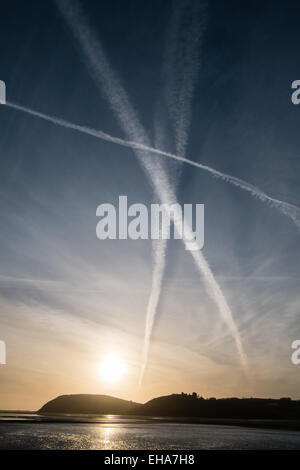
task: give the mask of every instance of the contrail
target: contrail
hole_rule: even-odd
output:
[[[153,328],[157,313],[158,306],[161,294],[166,263],[167,239],[163,239],[161,234],[162,232],[160,229],[160,238],[157,240],[152,240],[152,255],[153,265],[151,286],[151,290],[147,305],[145,326],[142,356],[142,364],[139,377],[139,385],[141,387],[146,367],[148,360],[149,353]],[[165,144],[165,140],[166,134],[163,126],[155,126],[155,124],[159,122],[154,118],[154,140],[155,148],[163,148]],[[167,170],[164,164],[165,172]],[[161,162],[162,166],[165,162]],[[158,203],[161,201],[156,201],[154,202]]]
[[[146,318],[143,352],[142,355],[142,364],[139,379],[139,385],[143,384],[142,383],[148,359],[151,336],[158,305],[165,268],[166,260],[165,255],[166,253],[167,239],[160,239],[158,240],[153,240],[152,244],[153,258],[153,265],[152,284],[151,291],[147,307]]]
[[[191,104],[195,86],[199,59],[199,44],[201,36],[198,14],[200,3],[192,0],[175,1],[170,26],[166,39],[166,44],[163,65],[163,77],[165,77],[165,97],[168,111],[175,135],[175,153],[183,156],[185,152],[191,116]],[[161,239],[152,242],[153,258],[153,264],[152,287],[147,307],[146,321],[142,365],[139,382],[141,385],[144,375],[149,353],[151,337],[160,297],[165,269],[166,261],[167,240]],[[156,119],[155,124],[159,122],[159,126],[154,127],[155,148],[164,148],[164,124]],[[177,167],[173,177],[172,187],[175,194],[180,174]],[[184,33],[182,38],[180,32]]]
[[[60,10],[67,21],[76,39],[79,43],[100,91],[105,94],[125,133],[129,138],[150,148],[150,142],[146,133],[138,118],[136,113],[130,102],[126,92],[111,67],[102,48],[101,44],[88,26],[77,3],[66,0],[56,0]],[[242,347],[240,336],[234,321],[232,313],[222,292],[220,287],[214,277],[209,265],[202,252],[192,250],[191,254],[200,273],[204,276],[205,284],[208,293],[215,301],[220,310],[220,314],[230,330],[236,343],[242,365],[246,366],[246,357]],[[143,152],[137,150],[136,155],[148,177],[158,198],[169,207],[178,203],[169,181],[168,177],[159,159],[151,159]],[[175,229],[179,232],[180,228],[181,214],[171,214]],[[187,239],[192,239],[192,231],[188,226],[186,232]],[[187,249],[189,244],[184,238],[184,243]],[[199,249],[194,242],[194,250]]]
[[[190,126],[192,110],[192,104],[197,77],[200,64],[201,43],[205,29],[206,15],[206,3],[198,0],[175,0],[171,16],[171,22],[168,31],[164,59],[163,74],[166,79],[165,89],[166,103],[175,134],[176,154],[183,155],[186,153],[186,146],[188,138],[188,130]]]
[[[184,157],[129,140],[125,140],[111,135],[102,131],[69,122],[63,119],[45,114],[21,105],[6,101],[5,106],[18,110],[60,126],[81,132],[112,143],[138,150],[166,157],[189,165],[208,172],[209,174],[248,192],[254,197],[259,199],[264,202],[277,209],[293,221],[300,232],[300,210],[297,206],[272,197],[267,194],[259,188],[241,179],[222,172],[211,167],[194,161]]]

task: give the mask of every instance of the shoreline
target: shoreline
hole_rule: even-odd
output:
[[[7,416],[0,415],[0,425],[5,423],[32,424],[98,424],[129,424],[133,422],[141,424],[162,424],[166,423],[199,425],[232,426],[279,430],[300,431],[300,420],[296,419],[262,419],[256,418],[252,419],[238,418],[221,418],[163,417],[157,417],[124,415],[90,415],[40,414],[31,414],[26,417],[19,414],[7,413]]]

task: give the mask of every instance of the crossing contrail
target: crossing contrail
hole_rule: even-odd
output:
[[[48,115],[14,103],[6,102],[6,106],[26,113],[57,125],[61,126],[87,134],[103,140],[127,147],[177,160],[203,170],[207,171],[212,175],[249,192],[250,194],[264,202],[268,203],[293,220],[293,221],[300,231],[300,212],[299,207],[271,197],[255,186],[240,179],[214,169],[208,166],[201,164],[180,156],[139,143],[115,137],[102,131],[69,122],[63,119]],[[195,251],[190,251],[193,257],[196,265],[201,273],[204,274],[206,287],[209,294],[215,301],[219,309],[222,319],[227,325],[235,341],[237,349],[239,353],[242,365],[246,365],[246,358],[238,330],[233,319],[232,313],[222,292],[210,269],[209,265],[201,252]],[[149,338],[149,327],[144,337]],[[145,371],[146,361],[142,366]],[[166,199],[164,194],[162,200]],[[175,219],[173,224],[177,225]],[[151,326],[151,320],[148,324]],[[160,191],[157,192],[160,196]]]
[[[152,162],[149,157],[149,152],[159,155],[163,155],[172,158],[172,154],[137,143],[118,138],[104,132],[80,125],[69,122],[63,119],[51,116],[11,102],[6,102],[6,106],[26,113],[57,125],[61,126],[87,134],[103,140],[111,142],[138,150],[139,159],[142,157],[148,172],[153,171],[154,167],[156,172],[158,162]],[[246,358],[238,331],[234,321],[232,313],[222,292],[220,287],[214,277],[209,265],[201,251],[196,251],[197,247],[195,243],[194,250],[190,252],[199,271],[203,276],[208,294],[213,298],[220,312],[221,317],[229,329],[235,341],[242,365],[246,366]],[[153,178],[153,185],[161,201],[169,206],[177,203],[176,199],[169,188],[169,181],[164,181],[165,177],[164,172]],[[171,213],[175,227],[179,228],[180,215],[174,217]],[[148,342],[149,334],[149,327],[152,323],[150,318],[147,324],[148,328],[145,333],[145,337]],[[188,239],[192,239],[192,232],[187,228],[186,234]],[[154,301],[157,296],[157,290],[152,294]],[[146,362],[141,366],[145,371]],[[183,240],[187,248],[189,242]],[[146,165],[148,160],[151,165]],[[143,356],[146,356],[145,349]],[[144,156],[147,151],[148,156]],[[162,166],[159,166],[159,172]]]
[[[185,155],[192,112],[192,104],[198,71],[202,36],[204,30],[205,4],[196,0],[175,0],[172,11],[170,24],[166,38],[166,42],[163,65],[163,78],[165,82],[164,91],[164,96],[167,106],[166,106],[174,134],[175,148],[176,154]],[[141,372],[141,380],[143,376],[150,346],[150,340],[160,298],[166,262],[167,241],[162,239],[152,242],[154,268],[153,266],[152,288],[147,308],[145,337],[143,359],[143,366]],[[158,112],[155,123],[155,148],[164,148],[165,135],[161,135],[165,132],[164,121],[162,123]],[[178,166],[172,179],[173,190],[176,194],[180,172]],[[162,111],[161,104],[157,111]],[[202,12],[202,18],[199,17]]]
[[[88,66],[100,90],[106,97],[112,109],[118,118],[123,130],[129,139],[139,143],[145,145],[145,151],[136,150],[136,155],[140,163],[153,187],[155,193],[161,201],[169,207],[177,204],[176,197],[164,168],[158,158],[149,159],[147,147],[151,147],[150,142],[145,130],[141,124],[125,90],[120,81],[112,69],[105,54],[101,44],[89,26],[77,2],[68,0],[55,0],[59,8],[80,46]],[[207,292],[215,301],[220,311],[221,316],[233,335],[242,365],[246,366],[246,357],[242,346],[241,339],[234,320],[233,315],[204,255],[194,243],[194,250],[190,251],[199,272],[203,275]],[[181,219],[179,214],[171,215],[175,228],[179,233]],[[193,238],[191,228],[187,227],[186,234],[188,240]],[[183,239],[185,247],[189,249],[187,240]],[[145,337],[150,336],[146,332]]]

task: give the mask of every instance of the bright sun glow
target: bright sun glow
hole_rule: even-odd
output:
[[[114,355],[111,355],[104,357],[101,363],[100,368],[100,374],[103,380],[112,382],[121,380],[122,377],[126,370],[126,367],[124,363],[120,357]]]

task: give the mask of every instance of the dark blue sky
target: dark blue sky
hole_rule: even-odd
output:
[[[35,407],[51,395],[83,390],[76,376],[86,370],[87,391],[104,390],[86,365],[96,363],[102,352],[113,344],[132,366],[132,384],[136,379],[142,343],[146,308],[150,290],[152,261],[150,241],[98,241],[95,235],[97,206],[104,202],[117,203],[119,195],[127,195],[130,202],[154,203],[152,189],[132,150],[114,145],[49,123],[0,105],[0,296],[1,303],[0,338],[7,342],[9,363],[0,372],[5,387],[5,406]],[[291,343],[300,333],[299,323],[300,235],[290,219],[241,190],[192,167],[164,163],[173,180],[180,173],[177,193],[180,203],[205,203],[205,243],[203,251],[231,307],[249,357],[252,379],[249,384],[240,370],[234,345],[189,256],[178,240],[168,244],[167,264],[144,389],[138,394],[133,385],[124,386],[124,396],[143,400],[155,394],[180,390],[181,382],[203,394],[226,395],[299,395],[299,370],[290,363]],[[291,103],[291,82],[300,78],[299,23],[300,8],[297,1],[243,1],[207,1],[199,15],[200,40],[195,65],[198,69],[191,105],[191,114],[186,153],[189,158],[248,181],[275,198],[300,206],[299,174],[300,108]],[[99,129],[119,137],[126,137],[118,120],[90,74],[79,46],[54,1],[1,1],[0,21],[0,79],[7,83],[7,100],[73,122]],[[176,152],[175,139],[165,93],[169,86],[163,65],[167,54],[166,42],[172,23],[172,13],[179,3],[168,1],[86,1],[82,7],[154,145],[158,128],[162,132],[164,149]],[[67,381],[58,379],[49,359],[61,353],[67,357],[61,368],[61,375],[76,354],[78,368]],[[176,45],[177,51],[186,42],[191,17],[187,11]],[[32,398],[26,375],[28,370],[44,382]],[[227,386],[220,392],[219,385],[225,376]],[[187,9],[198,3],[186,0]],[[165,383],[166,370],[172,379]]]

